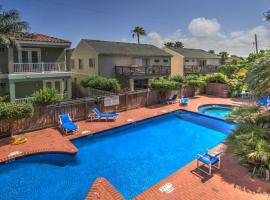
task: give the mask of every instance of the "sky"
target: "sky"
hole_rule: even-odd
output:
[[[263,13],[270,8],[270,0],[138,0],[134,1],[124,0],[0,0],[4,10],[15,9],[19,11],[23,20],[29,22],[32,32],[45,34],[70,40],[74,48],[82,38],[102,40],[130,42],[137,42],[132,37],[131,30],[136,26],[141,26],[147,31],[147,36],[142,38],[142,42],[156,45],[161,48],[165,42],[178,40],[183,41],[185,47],[190,48],[201,48],[207,50],[213,49],[217,52],[224,51],[242,56],[246,56],[255,51],[254,42],[254,34],[258,34],[258,41],[259,49],[270,48],[270,22],[264,21]]]

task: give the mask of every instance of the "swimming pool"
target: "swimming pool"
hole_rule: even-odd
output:
[[[207,105],[203,105],[198,108],[199,112],[210,116],[217,117],[223,119],[227,119],[228,114],[231,112],[232,108],[233,107],[229,105],[215,104],[205,104]]]
[[[233,128],[235,124],[225,122],[221,120],[185,111],[177,111],[157,117],[106,131],[96,135],[78,139],[72,142],[78,149],[77,155],[51,154],[34,155],[16,160],[12,162],[0,165],[0,188],[1,200],[29,199],[34,200],[57,199],[80,200],[84,199],[94,180],[98,177],[104,177],[127,199],[131,199],[151,186],[177,170],[193,160],[198,153],[203,153],[206,149],[210,149],[223,141]]]

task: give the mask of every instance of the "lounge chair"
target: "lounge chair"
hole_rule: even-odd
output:
[[[264,96],[263,98],[257,101],[256,100],[256,104],[261,105],[266,105],[268,103],[269,99],[269,97],[268,96]]]
[[[270,112],[270,102],[268,102],[267,106],[267,110],[269,110]]]
[[[102,119],[103,118],[108,119],[112,118],[110,119],[115,119],[120,115],[116,113],[104,113],[100,112],[97,108],[93,108],[92,110],[94,114],[95,114],[98,119]]]
[[[188,105],[189,101],[189,98],[181,98],[180,100],[180,104],[183,105]]]
[[[72,121],[69,115],[70,114],[63,114],[59,116],[60,124],[60,126],[64,133],[67,134],[75,131],[78,130],[78,126],[74,123]]]
[[[178,97],[176,96],[178,95],[173,95],[172,97],[163,101],[163,103],[170,104],[172,104],[176,102]]]
[[[211,153],[209,151],[205,151],[207,152],[202,155],[198,154],[197,159],[197,169],[205,173],[210,176],[212,175],[212,167],[215,167],[216,169],[220,169],[220,165],[221,159],[220,157],[222,153],[223,152],[219,152]],[[209,171],[208,172],[199,167],[199,162],[200,162],[204,163],[201,165],[207,165],[209,169]]]

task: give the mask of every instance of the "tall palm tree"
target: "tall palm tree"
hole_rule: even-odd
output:
[[[145,30],[143,30],[145,29],[139,26],[136,26],[132,31],[132,37],[135,38],[133,37],[137,36],[137,41],[139,45],[140,43],[140,36],[145,36],[146,34]]]
[[[25,31],[29,29],[29,26],[27,22],[21,20],[19,12],[15,10],[3,11],[1,4],[0,6],[0,44],[8,46],[12,44],[13,44],[16,35],[24,34],[23,33],[23,31]]]
[[[270,21],[270,10],[268,10],[268,11],[264,13],[265,19],[266,21]]]

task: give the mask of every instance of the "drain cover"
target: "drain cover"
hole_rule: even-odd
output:
[[[173,185],[171,183],[167,183],[158,189],[160,190],[158,191],[169,193],[171,193],[174,189]]]

